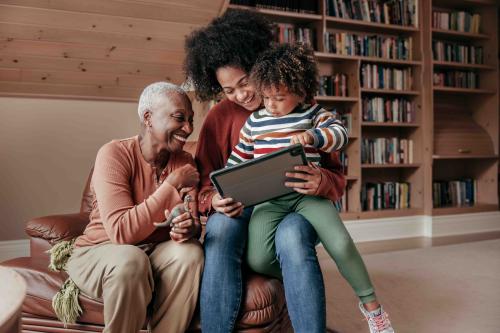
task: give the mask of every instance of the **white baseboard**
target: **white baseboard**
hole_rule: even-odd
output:
[[[19,257],[29,256],[29,239],[22,239],[20,240],[0,241],[0,262]]]
[[[356,220],[345,222],[346,226],[355,242],[360,242],[419,237],[437,237],[500,231],[500,211],[489,212],[438,216],[413,216],[382,219]]]
[[[387,218],[379,219],[355,220],[345,222],[345,224],[354,241],[357,242],[378,241],[383,240],[404,238],[417,237],[423,236],[424,231],[422,220],[423,216],[410,216],[406,217]]]
[[[485,232],[500,231],[500,211],[494,211],[492,212],[474,213],[466,214],[448,215],[432,217],[432,228],[430,237],[436,237],[452,235],[458,235],[478,233]]]

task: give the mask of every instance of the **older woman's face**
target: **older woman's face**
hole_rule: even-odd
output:
[[[260,106],[262,101],[260,96],[256,92],[255,87],[249,80],[248,73],[239,68],[227,66],[217,69],[216,74],[217,79],[222,88],[225,95],[229,100],[241,106],[250,111],[256,111]]]
[[[155,150],[159,153],[163,151],[174,152],[182,150],[187,138],[193,132],[193,112],[191,103],[187,97],[178,93],[170,93],[158,102],[154,110],[148,114],[145,114],[145,119],[151,123],[151,129],[152,141],[155,147]]]

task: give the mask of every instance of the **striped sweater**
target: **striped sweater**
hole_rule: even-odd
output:
[[[314,141],[313,145],[304,147],[308,161],[319,166],[320,156],[318,150],[326,152],[330,152],[342,149],[348,143],[348,137],[347,130],[339,120],[335,119],[334,115],[317,104],[313,105],[306,104],[298,107],[290,113],[284,116],[278,117],[272,116],[265,108],[251,114],[240,131],[239,142],[234,148],[227,162],[227,166],[235,165],[248,160],[262,156],[290,145],[290,140],[293,136],[301,133],[307,131],[312,134]]]

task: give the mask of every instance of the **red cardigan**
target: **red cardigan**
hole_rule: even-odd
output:
[[[207,215],[213,212],[211,206],[212,198],[215,192],[208,175],[213,171],[219,169],[224,168],[234,146],[238,143],[240,130],[251,112],[240,106],[226,99],[224,99],[213,107],[208,113],[201,129],[199,136],[195,158],[200,174],[200,188],[198,200],[200,214]],[[321,153],[321,165],[326,168],[321,168],[321,182],[316,194],[334,201],[338,200],[342,196],[345,186],[345,178],[342,172],[342,167],[338,157],[338,152],[329,154]]]

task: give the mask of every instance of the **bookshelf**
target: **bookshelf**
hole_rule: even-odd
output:
[[[408,24],[394,23],[395,16],[386,21],[387,15],[368,15],[352,10],[348,16],[331,10],[332,0],[307,1],[309,8],[305,10],[295,9],[282,10],[275,4],[302,3],[281,1],[232,0],[227,8],[255,9],[277,24],[289,24],[313,30],[313,43],[320,76],[347,75],[346,96],[317,96],[316,100],[327,108],[334,108],[341,114],[350,114],[350,142],[343,152],[348,156],[346,180],[346,192],[347,210],[342,211],[341,216],[345,220],[399,217],[415,215],[441,215],[491,211],[498,207],[497,183],[498,175],[498,50],[497,13],[494,0],[404,0],[408,4],[416,3],[414,15],[399,18]],[[477,201],[473,206],[433,208],[433,180],[450,180],[474,177],[477,181]],[[411,160],[404,163],[363,163],[363,142],[380,138],[412,141]],[[410,204],[407,208],[364,210],[362,200],[368,188],[376,188],[377,184],[391,184],[391,191],[408,191]],[[467,10],[482,16],[478,31],[471,32],[449,30],[432,26],[432,10],[446,11]],[[467,46],[482,47],[482,61],[463,63],[445,60],[433,60],[433,39],[457,44],[468,50]],[[475,88],[441,86],[433,86],[434,73],[451,71],[474,72],[468,75],[479,79]],[[409,83],[395,88],[392,84],[375,86],[365,84],[360,77],[367,67],[382,77],[400,77],[400,72],[411,73]],[[387,44],[405,46],[404,51],[393,54],[382,53],[377,55],[353,51],[359,43],[374,44],[375,36]],[[460,110],[449,126],[449,109]],[[371,105],[374,111],[370,118],[366,117],[366,105]],[[380,1],[379,13],[388,13],[383,6],[391,3]],[[334,0],[338,3],[345,2],[351,6],[359,1]],[[405,115],[401,115],[402,105],[409,105]],[[462,80],[462,74],[454,74],[457,80]],[[352,18],[352,13],[359,14],[359,19]],[[392,105],[391,113],[385,109]]]
[[[427,0],[423,2],[426,12],[433,13],[424,19],[424,30],[425,48],[428,52],[425,58],[426,80],[430,89],[425,89],[423,93],[428,96],[425,126],[431,129],[431,138],[425,143],[429,149],[426,157],[427,173],[432,185],[426,187],[426,213],[434,215],[460,214],[492,211],[498,209],[498,195],[497,191],[498,175],[498,57],[498,10],[496,1],[480,0]],[[434,74],[447,72],[461,72],[450,84],[435,86]],[[448,55],[433,48],[437,43],[448,44]],[[474,13],[481,17],[478,25],[474,24]],[[463,77],[467,78],[464,85]]]

